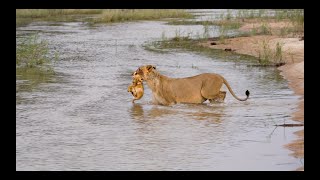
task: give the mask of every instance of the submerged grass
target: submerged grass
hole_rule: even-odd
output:
[[[49,57],[49,50],[47,42],[39,39],[38,35],[34,35],[30,36],[17,39],[16,46],[16,92],[23,91],[30,91],[38,85],[42,83],[51,82],[52,78],[55,74],[54,69],[53,71],[52,63],[54,59]],[[55,54],[55,61],[59,57]],[[19,102],[19,98],[17,98],[17,102]]]
[[[241,22],[235,21],[205,21],[201,21],[183,20],[173,20],[166,23],[169,25],[210,25],[221,26],[223,25],[229,27],[231,29],[237,29],[241,27]]]
[[[34,36],[30,36],[22,38],[23,39],[18,39],[16,43],[16,69],[19,69],[20,71],[24,70],[26,71],[31,69],[37,69],[36,71],[39,71],[50,73],[54,73],[51,65],[51,61],[49,57],[49,51],[48,44],[46,41],[40,40],[38,36],[36,35],[32,35]],[[55,58],[57,59],[58,58],[55,53]],[[35,72],[35,71],[35,70],[32,71]]]

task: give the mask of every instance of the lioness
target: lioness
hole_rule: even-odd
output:
[[[135,72],[143,78],[143,80],[147,82],[149,88],[152,90],[154,102],[159,104],[166,105],[170,105],[178,103],[202,103],[207,100],[211,102],[216,100],[223,101],[225,97],[226,93],[225,91],[219,91],[223,84],[225,84],[233,97],[240,101],[246,101],[249,97],[249,93],[248,89],[245,93],[247,97],[242,99],[237,97],[232,90],[228,83],[221,75],[212,73],[206,73],[190,77],[182,78],[170,78],[166,76],[162,75],[157,71],[155,66],[149,65],[138,67],[138,69]]]
[[[135,72],[131,75],[133,75],[133,79],[132,83],[128,88],[128,92],[131,92],[134,97],[134,99],[132,101],[133,104],[135,100],[137,100],[141,99],[144,93],[143,80],[140,75],[139,75]]]

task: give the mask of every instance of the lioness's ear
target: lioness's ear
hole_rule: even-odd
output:
[[[140,74],[142,74],[142,69],[141,71],[140,66],[134,73],[142,75]]]
[[[147,65],[146,67],[148,71],[151,71],[153,66],[151,65]]]
[[[150,71],[154,69],[156,69],[156,67],[151,65],[147,65],[146,67],[148,71]]]

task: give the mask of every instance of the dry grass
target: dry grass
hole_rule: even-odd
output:
[[[191,18],[194,16],[184,10],[180,10],[168,9],[169,10],[161,9],[16,9],[16,26],[24,25],[34,21],[44,20],[45,21],[59,21],[63,19],[65,21],[69,21],[74,20],[71,15],[78,15],[84,17],[90,15],[95,15],[96,17],[92,19],[94,20],[88,19],[82,21],[89,21],[92,23],[107,23],[120,22],[142,20],[153,20],[165,18]]]
[[[70,15],[81,14],[101,14],[103,10],[99,9],[16,9],[16,18],[42,18],[58,16]]]
[[[183,10],[174,10],[152,9],[148,9],[128,10],[118,9],[116,10],[104,10],[100,17],[94,20],[95,23],[103,23],[122,22],[126,21],[147,20],[153,20],[165,18],[189,18],[193,17],[191,14]]]

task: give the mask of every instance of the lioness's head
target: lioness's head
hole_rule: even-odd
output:
[[[151,65],[147,65],[145,66],[141,66],[134,72],[137,74],[143,77],[143,79],[148,80],[150,77],[150,75],[153,75],[156,69],[156,67]]]

